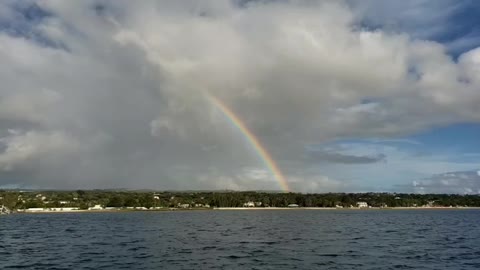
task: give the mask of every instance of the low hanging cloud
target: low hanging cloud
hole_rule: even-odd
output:
[[[389,142],[385,140],[369,140],[371,141],[353,142],[334,142],[317,145],[310,145],[306,147],[306,160],[318,164],[326,163],[351,165],[358,164],[371,164],[381,162],[387,162],[387,156],[380,151],[389,149],[384,144]]]
[[[309,157],[312,161],[317,162],[339,163],[344,164],[369,164],[379,162],[386,161],[386,157],[384,154],[380,154],[373,156],[360,156],[344,154],[336,152],[326,151],[309,151]]]
[[[476,170],[474,171],[465,171],[451,172],[435,175],[430,178],[419,181],[414,181],[412,185],[416,193],[448,193],[471,194],[480,194],[480,171]]]
[[[241,189],[279,189],[270,173],[265,176],[264,184],[257,185],[259,173],[244,173],[245,168],[264,169],[262,161],[235,128],[205,97],[205,92],[218,97],[240,117],[270,152],[294,188],[301,189],[300,178],[310,183],[311,190],[323,191],[348,187],[321,174],[307,174],[315,164],[305,158],[305,146],[346,138],[396,138],[434,127],[462,122],[479,122],[480,48],[463,53],[455,61],[448,55],[444,45],[401,32],[364,28],[358,23],[369,15],[348,2],[231,1],[173,2],[141,1],[31,1],[3,1],[0,5],[0,106],[0,186],[7,185],[66,188],[100,188],[111,187],[181,189],[193,187],[206,189],[222,187],[224,182]],[[355,164],[382,163],[386,158],[383,154],[368,155],[328,152],[318,152],[309,157],[318,162]],[[31,150],[21,153],[14,146],[17,141]],[[60,157],[61,163],[44,162],[45,157]]]
[[[53,133],[45,133],[30,131],[23,134],[13,130],[10,130],[10,135],[5,137],[0,138],[0,144],[2,144],[4,149],[0,155],[0,171],[11,171],[24,168],[29,168],[37,163],[49,160],[58,162],[62,156],[77,152],[79,146],[76,141],[65,134],[57,132]]]

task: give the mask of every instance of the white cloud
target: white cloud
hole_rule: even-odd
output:
[[[434,175],[439,175],[446,171],[467,171],[478,167],[478,161],[469,159],[460,162],[458,159],[463,156],[456,152],[443,152],[439,150],[435,153],[428,152],[422,145],[405,142],[371,141],[346,142],[341,142],[324,146],[318,146],[317,149],[329,149],[330,152],[338,153],[349,158],[353,157],[357,158],[362,157],[361,161],[367,160],[371,161],[375,160],[367,157],[384,157],[383,162],[346,163],[331,163],[317,162],[315,171],[338,179],[349,180],[353,186],[351,190],[356,190],[361,189],[365,191],[394,191],[413,192],[411,182],[414,186],[423,187],[419,183],[421,179],[426,179]],[[453,187],[450,192],[456,192]]]
[[[5,148],[0,154],[0,169],[6,171],[11,171],[18,168],[22,169],[30,169],[31,166],[35,166],[35,163],[47,160],[55,161],[79,150],[80,146],[76,140],[66,134],[59,132],[46,133],[31,131],[20,135],[17,131],[13,131],[9,136],[0,138],[0,144]]]
[[[480,176],[477,171],[460,171],[456,172],[452,172],[434,175],[430,177],[419,182],[414,183],[414,191],[421,193],[449,193],[472,194],[479,194],[480,188]]]
[[[0,119],[18,121],[25,121],[33,123],[39,123],[48,121],[48,114],[51,107],[61,100],[61,96],[57,92],[44,89],[39,90],[28,93],[13,94],[0,99]]]
[[[317,171],[312,175],[311,162],[303,163],[305,144],[318,143],[346,137],[392,139],[436,126],[460,122],[478,122],[480,95],[477,90],[480,85],[478,49],[464,54],[455,63],[447,54],[443,45],[388,31],[360,29],[355,25],[361,13],[342,2],[255,2],[242,7],[227,1],[157,3],[121,1],[105,2],[102,13],[94,9],[94,1],[39,1],[38,6],[53,15],[34,23],[32,27],[55,44],[64,44],[58,48],[47,46],[29,38],[0,33],[0,82],[0,136],[11,130],[21,130],[19,135],[4,135],[13,140],[33,136],[39,141],[29,148],[2,153],[3,167],[22,176],[15,179],[40,185],[49,178],[49,185],[100,187],[134,185],[159,188],[214,188],[226,181],[229,187],[279,189],[274,182],[261,180],[259,171],[244,174],[243,168],[263,168],[263,164],[242,136],[204,97],[205,90],[218,97],[244,120],[278,162],[294,188],[301,190],[319,190],[349,188]],[[51,136],[60,132],[89,150],[79,152],[62,173],[56,173],[52,164],[35,165],[27,176],[20,165],[28,160],[32,165],[43,157],[40,142],[59,152],[65,146],[54,148]],[[11,184],[12,178],[0,176],[0,184]],[[179,163],[188,166],[188,170],[178,169]],[[8,9],[1,3],[0,15]],[[208,167],[216,167],[216,173],[208,172]]]

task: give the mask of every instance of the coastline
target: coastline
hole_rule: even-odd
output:
[[[352,208],[346,208],[324,207],[262,207],[220,207],[216,208],[213,208],[213,210],[337,210],[341,211],[346,210],[357,210],[361,211],[376,210],[447,210],[451,209],[452,210],[456,209],[460,210],[465,209],[465,210],[472,209],[480,209],[480,207],[378,207],[360,208],[356,207]]]
[[[24,210],[12,212],[12,214],[55,214],[78,213],[114,213],[137,212],[159,212],[182,211],[201,211],[214,210],[211,208],[160,208],[156,209],[114,209],[92,210],[53,210],[31,211],[22,211]]]
[[[11,214],[56,214],[79,213],[114,213],[137,212],[161,212],[184,211],[252,211],[285,210],[318,210],[329,211],[333,210],[342,211],[351,210],[356,211],[399,210],[480,210],[480,207],[388,207],[350,208],[319,207],[318,207],[216,207],[212,208],[171,208],[145,209],[114,209],[92,210],[69,210],[57,211],[53,210],[33,211],[16,211]]]

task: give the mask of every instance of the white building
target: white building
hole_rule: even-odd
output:
[[[46,196],[41,195],[43,194],[37,194],[35,197],[43,201],[45,201],[47,199]]]
[[[243,207],[255,207],[255,203],[252,201],[250,201],[245,203],[244,202]]]
[[[178,207],[179,208],[190,208],[190,204],[180,204],[179,202]]]
[[[28,208],[24,210],[26,211],[24,212],[40,212],[47,211],[47,209],[41,208]]]
[[[357,207],[360,208],[368,208],[368,204],[365,202],[357,202]]]
[[[87,210],[103,210],[104,208],[100,205],[96,205],[92,207],[87,208],[89,209]]]
[[[57,208],[51,208],[47,210],[54,211],[72,211],[79,210],[78,208],[70,207],[61,207]]]

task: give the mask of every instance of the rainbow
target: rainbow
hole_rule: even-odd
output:
[[[207,94],[206,95],[209,101],[224,114],[224,115],[243,135],[256,152],[266,166],[271,172],[279,184],[282,190],[286,192],[290,192],[290,189],[288,183],[285,178],[278,166],[272,157],[266,149],[260,142],[258,138],[252,133],[241,119],[229,108],[219,99],[211,95]]]

